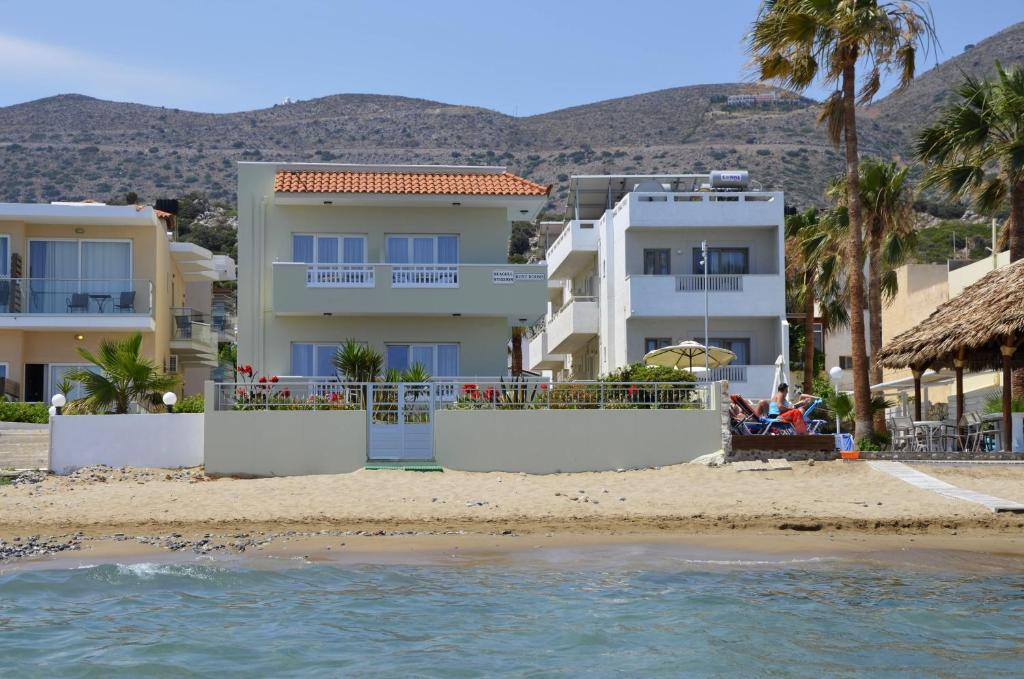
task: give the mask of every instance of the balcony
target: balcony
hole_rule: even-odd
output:
[[[553,315],[547,324],[547,333],[548,350],[550,354],[566,354],[574,352],[584,346],[587,342],[598,334],[599,322],[599,310],[597,297],[573,297]]]
[[[170,310],[173,321],[170,343],[170,351],[179,357],[179,361],[185,365],[200,365],[217,367],[217,334],[212,327],[210,317],[186,307],[177,307]]]
[[[513,319],[535,318],[543,313],[548,295],[548,286],[545,265],[493,264],[448,264],[426,265],[370,264],[317,264],[274,262],[273,267],[273,308],[276,315],[450,315],[501,317]]]
[[[769,226],[782,223],[784,215],[782,193],[769,192],[634,192],[623,197],[612,210],[616,220],[625,219],[627,227],[689,227]]]
[[[139,279],[67,279],[45,278],[2,278],[0,282],[0,328],[31,330],[75,330],[86,329],[116,331],[153,331],[155,327],[152,311],[153,289],[151,281]]]
[[[556,354],[552,354],[548,349],[549,336],[546,328],[537,330],[530,340],[528,346],[528,369],[532,371],[549,370],[559,370],[564,368],[565,361],[563,355]]]
[[[703,316],[705,306],[704,275],[634,275],[626,277],[627,317],[658,317]],[[720,317],[763,316],[779,317],[785,315],[785,277],[778,274],[708,274],[707,279],[709,308],[711,315]]]
[[[547,250],[546,257],[548,276],[554,279],[568,279],[594,263],[597,250],[597,234],[596,221],[586,221],[574,220],[567,223],[560,234]]]
[[[730,365],[711,369],[706,377],[701,370],[698,374],[698,380],[702,382],[724,380],[729,381],[730,393],[743,395],[749,399],[766,399],[770,397],[773,389],[776,370],[776,365]]]

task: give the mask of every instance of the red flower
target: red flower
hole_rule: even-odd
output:
[[[242,371],[246,374],[251,376],[253,373],[253,368],[251,364],[247,364],[243,366]]]
[[[237,372],[241,374],[244,374],[245,370],[244,371],[244,366],[238,366],[236,369]]]
[[[336,402],[340,400],[340,395],[336,392],[332,392],[331,395],[330,399],[332,402]]]
[[[474,399],[480,399],[481,397],[481,392],[478,390],[474,390],[470,392],[469,391],[469,396]]]
[[[285,398],[289,398],[290,396],[290,390],[286,388],[286,389],[283,390],[282,394]]]
[[[278,376],[275,375],[270,378],[270,382],[275,383],[277,383],[279,380]]]
[[[268,380],[266,376],[261,376],[258,381],[259,381],[259,383],[263,384],[267,383]]]
[[[635,384],[630,386],[627,390],[627,392],[629,396],[633,396],[639,391],[638,387]]]
[[[548,389],[548,385],[545,383],[543,383],[539,385],[540,390],[545,391]]]
[[[246,395],[245,394],[245,389],[240,387],[236,390],[237,395],[242,396]]]
[[[472,392],[477,391],[477,385],[475,384],[468,383],[462,385],[462,392],[465,394],[469,394]]]
[[[483,394],[484,398],[489,401],[493,400],[494,394],[495,396],[495,391],[493,387],[490,386],[486,388]]]

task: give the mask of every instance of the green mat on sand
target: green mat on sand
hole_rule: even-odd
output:
[[[417,463],[387,462],[376,462],[369,463],[364,467],[368,470],[396,470],[426,472],[443,472],[443,468],[437,464]]]

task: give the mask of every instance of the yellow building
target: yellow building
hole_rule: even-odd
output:
[[[6,397],[28,401],[48,401],[64,375],[73,368],[86,365],[76,349],[83,347],[95,351],[102,338],[125,338],[137,332],[143,335],[143,355],[168,371],[182,373],[190,367],[215,367],[218,335],[211,328],[209,319],[191,308],[209,308],[209,300],[189,300],[189,283],[219,281],[223,276],[210,252],[193,244],[173,242],[173,216],[146,206],[109,206],[97,202],[39,204],[0,203],[0,372]],[[194,288],[209,293],[209,286]]]

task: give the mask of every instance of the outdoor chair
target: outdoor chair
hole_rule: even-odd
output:
[[[978,452],[981,447],[983,423],[979,414],[975,412],[967,412],[962,417],[959,424],[959,434],[958,439],[960,448],[964,452]]]
[[[891,442],[890,447],[895,452],[908,452],[917,449],[917,441],[914,424],[910,417],[892,417],[890,421],[889,429],[891,434]]]
[[[134,304],[136,293],[135,291],[123,291],[119,293],[119,301],[113,305],[114,311],[135,313],[135,308]]]
[[[87,293],[72,293],[67,299],[67,304],[68,312],[71,313],[77,310],[88,313],[89,298]]]
[[[177,336],[184,339],[191,339],[192,329],[192,323],[190,315],[184,314],[186,315],[176,315],[175,320],[177,332]]]

